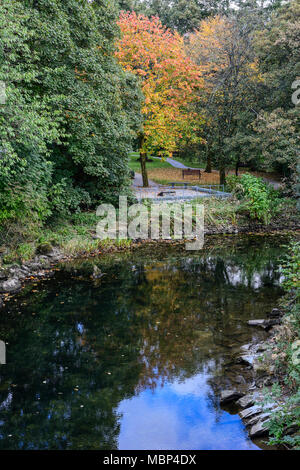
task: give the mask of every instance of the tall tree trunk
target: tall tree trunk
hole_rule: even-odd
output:
[[[146,166],[147,153],[143,149],[145,141],[145,138],[143,134],[141,134],[140,137],[140,158],[141,168],[143,183],[143,187],[148,187],[149,185],[148,176]]]
[[[141,168],[143,183],[143,187],[148,187],[149,185],[148,176],[146,166],[146,160],[147,154],[143,152],[140,152],[140,158]]]
[[[226,184],[226,180],[225,167],[221,166],[223,167],[220,167],[219,172],[220,178],[220,182],[221,186],[222,184],[224,185]]]
[[[208,150],[207,153],[207,160],[205,172],[207,173],[211,173],[212,171],[212,161],[211,154]]]

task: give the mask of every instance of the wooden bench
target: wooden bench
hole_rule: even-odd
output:
[[[193,175],[197,175],[199,177],[199,181],[201,177],[201,173],[200,169],[193,169],[187,168],[189,169],[183,169],[182,172],[182,178],[184,179],[185,176]]]

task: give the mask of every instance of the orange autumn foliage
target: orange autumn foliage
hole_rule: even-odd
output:
[[[197,123],[195,117],[190,108],[191,103],[196,100],[198,91],[202,86],[202,78],[198,67],[185,53],[183,38],[177,33],[165,28],[158,17],[148,18],[142,15],[138,15],[134,12],[122,12],[118,22],[121,32],[121,37],[117,45],[116,57],[123,67],[140,78],[144,99],[142,110],[143,117],[144,151],[159,150],[161,154],[170,155],[176,148],[181,139],[188,138],[197,139],[197,129],[199,129],[199,119]]]

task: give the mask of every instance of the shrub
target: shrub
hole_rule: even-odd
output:
[[[278,208],[279,200],[277,191],[273,187],[266,183],[262,179],[249,174],[244,174],[240,177],[232,176],[228,177],[228,182],[227,180],[228,188],[240,199],[246,199],[247,203],[247,209],[251,218],[261,220],[265,223],[269,223],[272,216],[277,212]]]

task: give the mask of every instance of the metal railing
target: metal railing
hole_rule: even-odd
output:
[[[196,185],[194,183],[182,182],[170,182],[171,188],[176,188],[174,187],[181,186],[185,188],[185,189],[189,187],[196,187],[200,189],[203,188],[203,189],[207,189],[215,191],[220,191],[225,192],[225,188],[224,184],[202,184],[200,183]]]
[[[188,185],[188,183],[179,183],[175,182],[168,185],[157,187],[153,187],[145,188],[141,187],[135,188],[136,197],[140,201],[147,199],[151,199],[153,201],[158,202],[178,200],[190,200],[202,197],[229,197],[231,194],[224,191],[224,185],[202,185],[196,186],[192,185]]]

